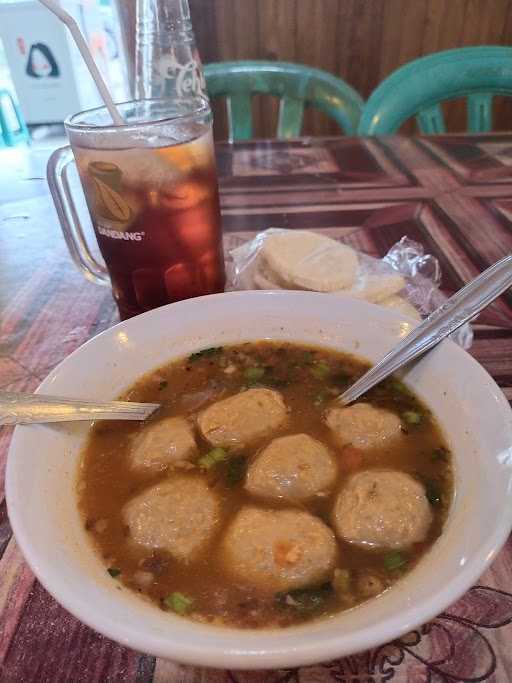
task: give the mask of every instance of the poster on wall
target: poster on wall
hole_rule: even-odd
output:
[[[102,104],[99,94],[67,29],[58,19],[36,0],[23,0],[19,2],[4,2],[0,4],[0,37],[3,43],[12,79],[23,114],[27,123],[32,124],[61,122],[66,116]],[[85,35],[98,35],[102,32],[101,17],[94,2],[89,2],[85,12],[83,2],[60,2],[77,20]],[[94,55],[99,67],[107,68],[101,61],[107,59],[99,47]],[[98,26],[94,27],[95,19]]]

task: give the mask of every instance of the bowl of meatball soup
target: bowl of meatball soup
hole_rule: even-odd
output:
[[[224,668],[290,667],[324,661],[380,645],[431,619],[463,594],[489,565],[511,530],[512,512],[508,500],[512,479],[512,425],[510,407],[492,378],[465,352],[448,340],[398,376],[387,379],[349,407],[337,403],[337,396],[412,329],[413,321],[364,302],[312,292],[234,292],[194,299],[163,307],[121,323],[91,340],[62,362],[39,387],[38,392],[74,397],[158,402],[162,408],[146,422],[105,421],[17,427],[7,465],[7,500],[10,519],[20,547],[40,581],[63,606],[89,626],[131,648],[185,663]]]

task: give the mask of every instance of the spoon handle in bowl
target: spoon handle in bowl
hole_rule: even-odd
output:
[[[159,408],[161,404],[128,402],[118,401],[106,402],[72,399],[34,394],[28,394],[8,392],[0,392],[0,425],[59,422],[81,420],[101,420],[105,419],[118,420],[144,420],[152,414]]]
[[[470,320],[492,302],[512,285],[512,255],[508,255],[493,265],[461,289],[415,328],[374,366],[342,394],[337,400],[346,405],[351,403],[394,372],[433,347],[458,328]]]

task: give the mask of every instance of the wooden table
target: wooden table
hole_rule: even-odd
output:
[[[381,255],[404,234],[414,239],[439,259],[443,273],[443,288],[450,294],[494,261],[512,251],[512,134],[474,137],[447,136],[434,139],[393,138],[378,140],[334,139],[285,142],[269,141],[217,146],[226,247],[237,245],[258,231],[272,226],[317,229],[339,237],[373,255]],[[477,586],[435,620],[394,643],[360,655],[303,670],[253,673],[196,670],[130,651],[92,632],[65,612],[33,578],[12,537],[3,496],[3,472],[11,430],[0,429],[1,486],[0,525],[0,683],[187,682],[278,683],[382,683],[386,682],[445,683],[488,681],[503,683],[512,680],[512,546],[510,541]],[[86,282],[75,270],[68,257],[43,176],[48,152],[17,149],[0,154],[0,389],[32,391],[52,367],[88,338],[115,323],[118,317],[109,291]],[[509,293],[479,318],[472,352],[512,400],[512,299]]]

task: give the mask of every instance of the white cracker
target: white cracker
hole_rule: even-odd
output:
[[[406,300],[399,296],[392,296],[379,303],[380,306],[399,312],[417,321],[421,321],[421,315],[413,305]]]
[[[355,279],[358,263],[357,253],[350,247],[341,244],[325,236],[307,231],[290,231],[271,235],[265,240],[262,249],[263,258],[271,270],[277,275],[278,279],[288,284],[293,288],[301,288],[315,291],[330,292],[351,286]]]
[[[293,287],[280,279],[269,267],[260,254],[257,260],[256,269],[253,276],[254,284],[258,289],[271,289],[275,290],[284,289],[294,289]]]
[[[390,297],[400,291],[405,285],[405,281],[401,275],[397,273],[391,273],[389,274],[372,274],[364,275],[351,287],[340,292],[340,294],[344,294],[373,303],[378,303]]]
[[[253,280],[256,288],[261,289],[271,289],[269,290],[284,289],[281,285],[275,282],[268,278],[266,272],[262,272],[258,270],[254,275]]]

